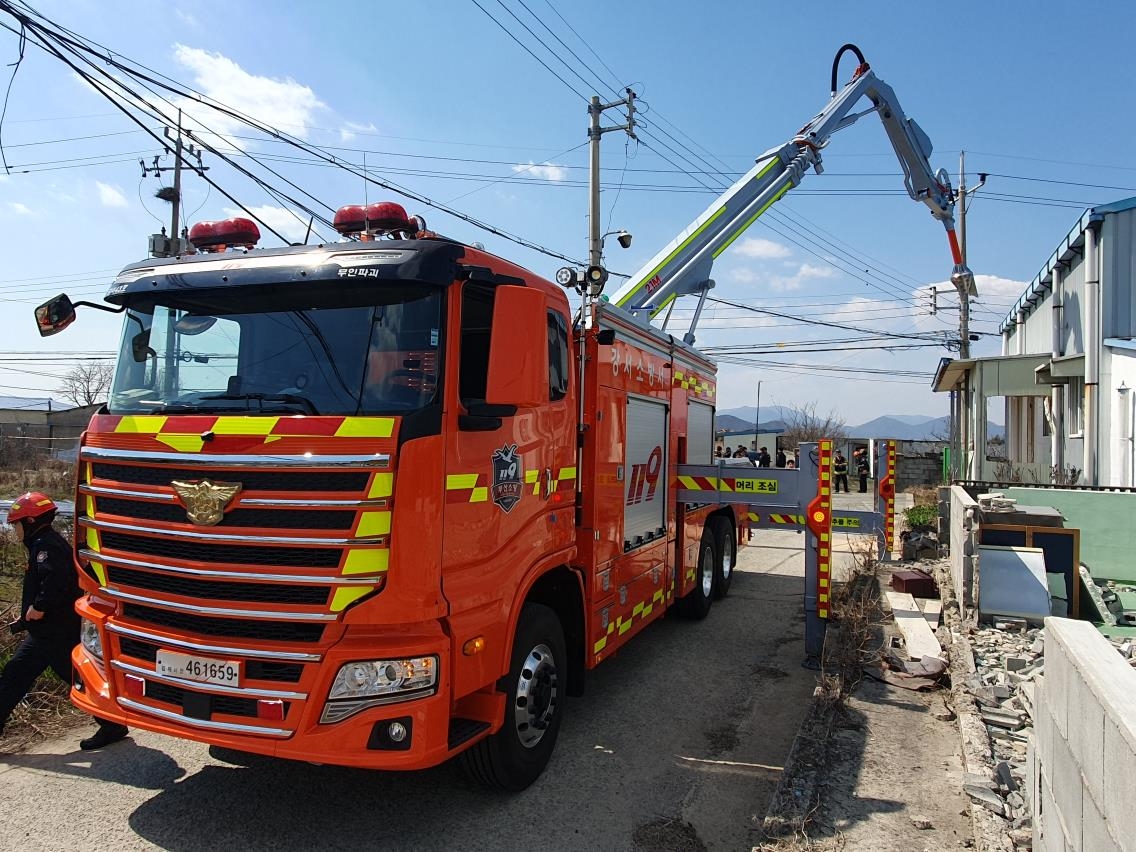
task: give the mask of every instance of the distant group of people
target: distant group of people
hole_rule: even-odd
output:
[[[731,452],[728,447],[720,445],[715,447],[715,458],[744,458],[750,460],[759,468],[768,468],[773,466],[774,458],[770,454],[767,447],[762,447],[755,453],[748,451],[744,444],[738,444],[736,449]],[[783,450],[778,447],[775,460],[777,468],[797,469],[799,461],[799,450],[795,449],[793,458],[788,458]]]
[[[748,451],[744,444],[738,444],[734,451],[722,445],[715,446],[715,459],[743,458],[747,459],[760,468],[767,468],[774,465],[779,468],[794,469],[799,468],[799,449],[794,449],[792,458],[788,458],[784,450],[777,448],[775,458],[770,456],[767,447],[762,447],[756,452]],[[852,466],[859,481],[859,493],[868,493],[868,481],[871,471],[868,449],[864,447],[855,450],[852,455]],[[834,488],[836,492],[849,492],[849,462],[841,450],[837,450],[833,457]]]
[[[859,480],[859,493],[868,493],[867,483],[870,473],[870,465],[867,448],[859,448],[853,452],[853,464]],[[840,493],[842,485],[845,493],[849,492],[848,474],[849,462],[840,450],[836,450],[833,458],[834,488],[836,493]]]

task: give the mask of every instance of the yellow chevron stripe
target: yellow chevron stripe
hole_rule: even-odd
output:
[[[446,490],[461,490],[472,489],[476,487],[478,474],[451,474],[446,476]]]
[[[375,473],[372,483],[367,495],[370,498],[379,498],[391,496],[393,491],[393,473]]]
[[[391,511],[367,511],[362,514],[356,534],[360,538],[389,535],[391,528]]]
[[[359,599],[374,590],[370,587],[364,586],[339,587],[334,593],[330,607],[331,612],[340,612]]]
[[[575,480],[577,477],[577,470],[575,466],[569,467],[561,468],[557,475],[557,480],[560,481]]]
[[[358,548],[350,550],[341,573],[345,576],[349,575],[382,573],[387,571],[389,566],[389,557],[390,551],[386,549],[368,548]]]
[[[155,435],[156,440],[180,452],[196,453],[200,451],[204,444],[204,439],[198,434],[172,434],[159,434]]]
[[[219,416],[210,431],[219,436],[232,435],[257,435],[266,436],[270,434],[280,418],[273,417]]]
[[[143,415],[145,416],[123,416],[115,429],[115,433],[142,434],[156,434],[161,430],[167,420],[166,416]]]
[[[360,438],[389,438],[393,433],[394,419],[383,417],[345,417],[342,423],[335,433],[337,437]]]
[[[479,487],[474,489],[469,499],[469,503],[486,502],[488,498],[488,487]]]

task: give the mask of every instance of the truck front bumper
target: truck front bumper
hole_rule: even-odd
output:
[[[379,634],[364,628],[357,635],[348,630],[333,646],[318,650],[319,662],[305,665],[299,681],[286,687],[243,680],[240,687],[219,687],[157,673],[155,663],[122,653],[122,628],[84,599],[77,604],[81,615],[99,628],[105,660],[98,660],[80,644],[73,652],[72,703],[88,714],[134,727],[232,749],[309,762],[383,769],[419,769],[439,764],[491,728],[487,721],[456,719],[451,711],[451,662],[449,641],[437,621],[403,627]],[[403,659],[432,656],[438,659],[435,691],[368,707],[334,722],[321,721],[334,677],[345,663],[374,660]],[[139,634],[161,646],[160,633],[128,629],[137,648]],[[492,710],[481,717],[497,719],[498,699],[479,704]],[[168,649],[180,652],[186,649],[171,638]],[[222,660],[231,655],[210,655]]]

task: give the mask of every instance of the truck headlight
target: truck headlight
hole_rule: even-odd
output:
[[[334,679],[321,719],[323,723],[336,722],[368,707],[407,700],[433,694],[437,683],[438,658],[433,656],[415,658],[350,662],[342,666]]]
[[[85,618],[81,622],[80,637],[82,646],[88,653],[92,657],[101,663],[103,660],[103,649],[101,641],[101,635],[97,625]]]

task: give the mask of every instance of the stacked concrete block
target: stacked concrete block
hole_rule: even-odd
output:
[[[1045,623],[1045,677],[1036,693],[1032,747],[1034,759],[1028,762],[1035,851],[1136,852],[1136,673],[1090,623],[1049,617]]]

